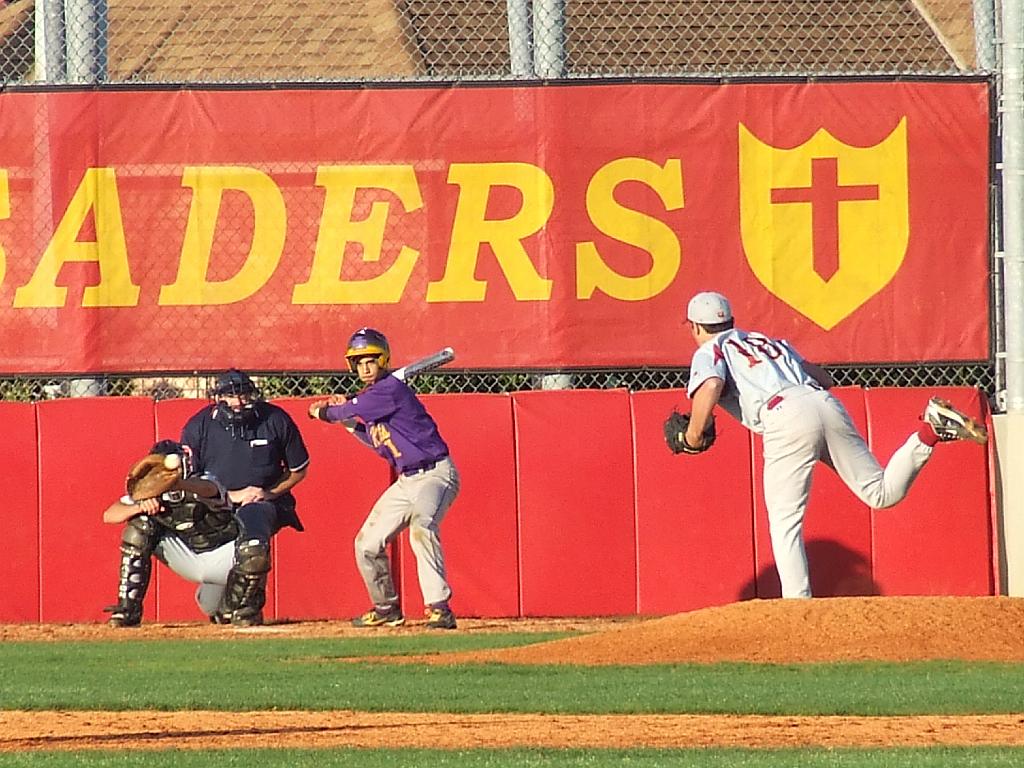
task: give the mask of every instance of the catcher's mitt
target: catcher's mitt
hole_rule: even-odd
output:
[[[126,481],[126,488],[128,496],[134,501],[140,501],[145,499],[158,497],[172,488],[182,476],[180,461],[176,467],[168,467],[165,462],[169,457],[162,454],[153,453],[144,457],[134,464],[128,474]]]
[[[692,455],[701,453],[709,449],[713,444],[717,436],[714,417],[712,416],[701,436],[699,445],[691,445],[686,441],[685,436],[691,418],[690,414],[683,414],[674,410],[664,422],[664,430],[665,438],[668,448],[675,454],[683,453]]]

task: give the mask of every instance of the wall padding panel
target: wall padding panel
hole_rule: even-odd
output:
[[[449,582],[453,591],[452,606],[458,616],[491,617],[514,617],[519,615],[519,583],[515,461],[511,396],[504,394],[423,395],[422,400],[437,423],[442,436],[447,443],[461,479],[460,493],[440,526]],[[402,603],[408,617],[419,617],[424,607],[416,571],[416,563],[405,532],[400,540]]]
[[[354,555],[354,538],[374,502],[391,481],[387,463],[368,447],[350,435],[343,426],[309,419],[306,414],[311,398],[274,400],[288,412],[299,426],[311,457],[308,475],[295,489],[298,513],[305,529],[302,533],[289,528],[283,529],[274,539],[275,560],[272,575],[277,587],[278,615],[283,618],[350,618],[366,611],[370,603],[365,587],[356,567]]]
[[[905,499],[893,508],[873,512],[875,579],[883,595],[991,595],[995,589],[992,571],[992,523],[988,492],[988,447],[965,441],[939,444]],[[916,430],[929,396],[941,396],[977,419],[984,419],[985,412],[980,393],[973,388],[895,389],[867,390],[867,405],[871,426],[871,443],[877,455],[889,456]]]
[[[48,400],[37,405],[39,433],[41,533],[41,618],[44,622],[103,621],[102,607],[116,602],[119,555],[120,527],[102,523],[102,511],[124,493],[124,477],[131,464],[149,450],[154,440],[154,412],[152,399],[139,397],[99,398]]]
[[[650,390],[631,394],[634,432],[638,552],[639,610],[641,614],[664,615],[753,597],[754,559],[752,517],[753,513],[750,442],[746,429],[721,412],[718,417],[719,436],[713,449],[699,456],[673,455],[663,441],[663,422],[675,405],[682,413],[690,410],[684,390]]]
[[[521,593],[523,616],[592,616],[633,614],[637,611],[635,513],[633,487],[633,452],[629,394],[624,390],[525,391],[513,395],[519,499]]]
[[[4,555],[0,560],[0,622],[37,622],[40,618],[39,560],[39,522],[37,438],[35,405],[28,403],[0,402],[0,420],[3,424],[3,438],[0,442],[0,464],[4,469],[4,474],[10,481],[4,495]]]
[[[845,596],[878,594],[872,578],[871,559],[871,520],[869,508],[854,495],[832,469],[819,462],[814,469],[809,503],[804,523],[804,538],[811,577],[811,589],[815,596]],[[754,445],[755,484],[755,534],[757,557],[757,596],[761,598],[779,597],[781,590],[771,546],[763,484],[763,454],[761,436],[752,436]],[[863,390],[858,387],[836,387],[831,392],[842,401],[862,435],[868,434]],[[777,407],[785,408],[785,400]]]

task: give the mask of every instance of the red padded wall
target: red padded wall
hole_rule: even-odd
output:
[[[524,391],[513,395],[519,499],[521,600],[523,616],[593,616],[634,614],[637,610],[636,587],[636,544],[633,484],[633,452],[629,397],[625,390]]]
[[[40,620],[39,556],[39,523],[37,438],[35,405],[28,403],[0,402],[0,420],[3,424],[3,438],[0,442],[0,463],[4,468],[5,475],[10,481],[4,495],[4,555],[0,560],[0,622],[35,622]]]
[[[58,399],[37,404],[39,434],[41,533],[41,620],[47,622],[104,621],[103,607],[116,601],[120,527],[102,523],[102,511],[124,493],[124,478],[128,468],[152,446],[154,435],[153,400],[137,397],[103,398]]]
[[[875,579],[883,595],[994,595],[991,512],[988,494],[988,452],[985,446],[959,441],[938,445],[906,498],[895,507],[873,513]],[[969,388],[889,389],[868,390],[867,397],[872,447],[881,455],[890,455],[916,428],[929,396],[942,396],[975,418],[986,417],[979,391]]]
[[[699,456],[673,455],[662,440],[664,420],[675,406],[684,413],[690,410],[684,390],[655,390],[634,393],[631,397],[634,428],[638,555],[639,613],[664,615],[753,597],[754,557],[752,514],[751,443],[746,429],[723,413],[718,412],[718,438],[713,449]]]
[[[514,444],[511,396],[502,394],[423,395],[423,401],[448,445],[461,479],[460,493],[440,526],[449,580],[453,591],[452,606],[457,616],[492,617],[515,617],[519,611],[519,583]],[[400,559],[402,603],[408,617],[419,617],[424,607],[417,577],[415,560],[405,532],[401,538]]]
[[[279,616],[283,618],[348,618],[365,612],[370,602],[355,564],[353,539],[374,502],[391,481],[388,464],[373,451],[350,435],[342,425],[310,420],[306,414],[311,398],[274,400],[290,414],[301,430],[311,457],[308,476],[295,488],[298,512],[305,528],[302,533],[286,528],[274,538],[275,560],[273,576],[277,586]]]
[[[809,503],[804,525],[804,537],[811,577],[811,592],[818,597],[835,596],[871,595],[877,593],[871,570],[871,521],[869,508],[854,495],[832,469],[820,463],[814,469]],[[780,596],[781,590],[770,541],[763,485],[763,453],[761,437],[754,437],[755,493],[755,535],[757,558],[757,597],[764,598]],[[858,387],[837,387],[831,391],[844,403],[861,435],[867,435],[864,390]],[[888,455],[883,451],[879,457],[884,463]]]

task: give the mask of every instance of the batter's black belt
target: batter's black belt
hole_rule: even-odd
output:
[[[438,464],[447,459],[449,455],[444,455],[434,459],[404,468],[401,473],[405,476],[413,476],[432,469]]]

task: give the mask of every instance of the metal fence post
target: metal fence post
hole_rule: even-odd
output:
[[[107,34],[108,24],[106,0],[65,0],[65,31],[66,37],[68,78],[70,82],[83,84],[104,82],[107,78]]]
[[[995,49],[996,27],[996,15],[995,0],[973,0],[972,5],[975,45],[975,68],[993,72],[997,66]]]
[[[1000,577],[1006,593],[1013,596],[1024,595],[1024,475],[1018,470],[1024,455],[1024,17],[1021,0],[1004,0],[1002,7],[1002,55],[1000,71],[999,106],[1002,128],[1002,195],[1003,295],[1005,352],[1006,414],[995,417],[997,462],[1001,468],[1002,492],[999,511]]]
[[[531,5],[531,0],[507,0],[507,8],[510,60],[512,75],[523,78],[530,78],[534,77],[533,62],[533,48],[532,27],[530,22],[532,10]]]
[[[62,0],[37,0],[34,11],[35,34],[35,80],[50,84],[59,83],[66,81],[65,32]]]
[[[553,79],[565,76],[565,0],[534,0],[533,11],[534,67],[537,76],[543,79]]]

